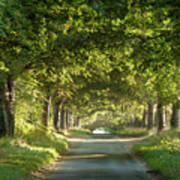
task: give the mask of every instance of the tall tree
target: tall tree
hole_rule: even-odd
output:
[[[172,109],[171,126],[173,128],[180,128],[180,100],[176,100],[178,101],[174,103]]]

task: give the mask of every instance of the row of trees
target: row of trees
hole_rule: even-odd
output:
[[[98,101],[91,103],[88,107],[86,105],[81,111],[82,113],[84,108],[85,115],[82,118],[84,122],[84,126],[93,130],[96,126],[101,127],[108,127],[114,129],[130,126],[131,127],[139,127],[146,128],[150,131],[155,129],[159,132],[166,130],[170,128],[179,128],[180,126],[179,116],[180,110],[179,105],[179,101],[175,101],[175,103],[172,103],[161,106],[159,104],[143,103],[139,103],[138,101],[134,100],[129,101],[126,99],[118,103],[111,99],[110,101],[103,99],[103,102],[98,103]]]
[[[77,117],[76,126],[80,120],[99,109],[107,109],[113,102],[117,106],[123,103],[130,103],[135,101],[139,104],[148,104],[149,122],[151,118],[152,104],[158,104],[158,108],[159,130],[161,130],[162,112],[162,107],[169,104],[174,104],[173,126],[177,127],[180,121],[179,112],[180,75],[178,53],[178,43],[177,41],[178,31],[177,27],[179,15],[177,12],[178,4],[177,0],[155,0],[139,1],[129,0],[125,1],[119,0],[114,1],[88,0],[68,1],[56,0],[31,0],[26,2],[22,0],[7,0],[1,2],[0,7],[0,120],[1,134],[13,136],[15,128],[20,122],[29,121],[38,121],[41,117],[41,123],[45,126],[49,126],[49,119],[53,116],[53,124],[55,129],[64,128],[65,119],[70,119],[67,114],[72,113]]]

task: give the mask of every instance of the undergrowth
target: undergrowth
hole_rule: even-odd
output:
[[[137,144],[134,146],[134,150],[138,155],[142,156],[147,163],[149,165],[154,169],[160,172],[165,177],[169,180],[180,180],[180,130],[171,130],[171,131],[150,137],[147,141],[141,142]]]
[[[27,180],[30,174],[38,170],[58,158],[59,154],[66,150],[68,147],[68,143],[65,137],[56,133],[49,131],[51,130],[46,130],[42,128],[32,128],[27,132],[23,135],[18,137],[13,138],[5,137],[0,139],[0,180]]]
[[[111,133],[119,136],[126,137],[139,137],[148,135],[148,131],[144,128],[122,128],[118,130],[112,130]]]

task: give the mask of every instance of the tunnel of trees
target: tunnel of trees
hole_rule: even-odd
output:
[[[166,128],[180,128],[180,64],[178,46],[178,22],[179,18],[178,7],[178,0],[111,0],[27,0],[3,0],[0,4],[0,136],[14,136],[19,131],[26,128],[28,123],[34,126],[41,125],[48,127],[53,127],[55,131],[82,126],[92,128],[96,126],[104,126],[114,128],[126,126],[144,127],[151,131],[154,127],[160,132]]]

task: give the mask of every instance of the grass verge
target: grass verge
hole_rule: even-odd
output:
[[[173,130],[162,134],[153,136],[151,137],[147,140],[143,142],[141,142],[133,146],[134,151],[140,156],[144,158],[144,159],[147,163],[149,165],[155,170],[159,171],[163,176],[169,180],[180,180],[180,130]]]
[[[62,136],[58,134],[43,130],[32,130],[27,134],[23,137],[19,138],[9,138],[7,137],[0,139],[0,180],[27,180],[29,175],[34,172],[38,170],[44,166],[52,162],[58,158],[60,153],[64,152],[68,147],[68,143],[66,139]]]
[[[79,128],[77,129],[71,129],[66,133],[71,136],[76,135],[88,135],[92,133],[90,131],[86,129]]]
[[[119,136],[126,137],[136,137],[147,136],[148,134],[148,133],[147,129],[143,128],[121,128],[123,129],[116,130],[112,130],[111,133]]]

